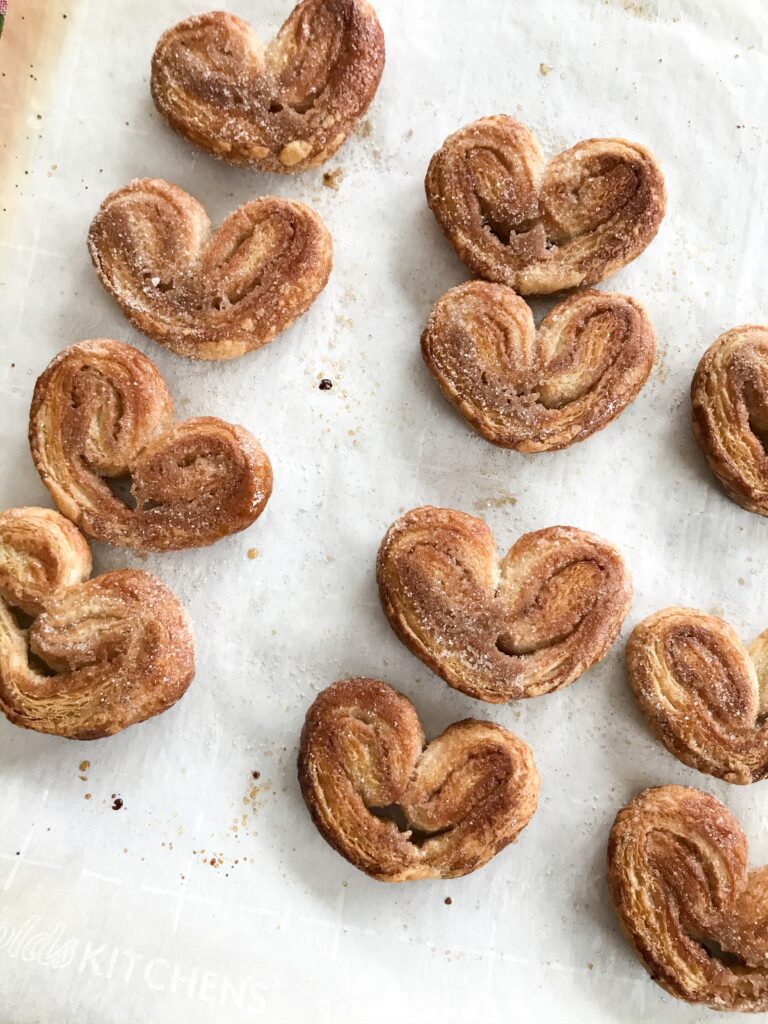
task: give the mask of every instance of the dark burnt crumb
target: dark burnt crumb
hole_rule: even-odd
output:
[[[319,384],[319,390],[329,390],[334,386],[331,380],[327,378],[323,378]]]
[[[123,808],[123,802],[122,798],[116,797],[113,793],[113,800],[112,809],[117,811]]]
[[[260,777],[260,771],[256,770],[255,770],[251,773],[254,780],[258,780]]]
[[[450,897],[446,897],[444,901],[445,905],[450,906],[452,903],[452,898]]]

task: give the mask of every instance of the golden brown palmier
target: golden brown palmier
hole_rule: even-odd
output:
[[[40,508],[19,508],[0,513],[0,711],[17,726],[74,739],[93,739],[107,736],[166,710],[184,694],[194,675],[194,645],[186,613],[170,590],[148,572],[121,569],[90,579],[91,553],[81,533],[58,512]],[[27,628],[19,612],[33,618]]]
[[[768,867],[749,871],[747,840],[734,816],[713,797],[689,787],[665,786],[644,791],[619,812],[611,831],[608,849],[608,881],[612,899],[624,930],[654,981],[675,997],[718,1010],[768,1012]]]
[[[473,697],[493,703],[545,694],[570,684],[605,655],[616,638],[631,601],[631,579],[619,551],[604,540],[574,527],[556,526],[522,535],[499,564],[492,532],[482,520],[455,510],[426,507],[408,511],[389,528],[377,555],[377,578],[382,606],[392,628],[406,646],[449,685]]]
[[[580,291],[553,307],[536,330],[530,307],[506,285],[475,281],[452,288],[435,305],[421,339],[423,357],[446,397],[483,437],[495,444],[525,452],[562,449],[602,429],[634,400],[650,374],[655,354],[655,333],[645,310],[630,297],[593,291]]]
[[[114,192],[105,198],[89,230],[88,248],[100,280],[135,327],[178,354],[189,358],[215,360],[235,358],[266,344],[306,312],[326,284],[332,267],[332,238],[318,215],[302,203],[269,196],[248,202],[228,216],[213,236],[208,216],[199,202],[180,188],[161,179],[139,179]]]
[[[768,638],[766,630],[747,649],[729,624],[719,618],[690,608],[669,607],[650,616],[634,627],[627,646],[627,667],[631,684],[652,728],[672,754],[689,766],[732,783],[745,784],[760,780],[768,774]]]
[[[209,416],[174,423],[172,398],[155,365],[138,350],[118,341],[102,339],[72,345],[55,357],[36,383],[30,414],[29,438],[34,463],[60,510],[94,539],[142,550],[162,551],[204,546],[248,527],[262,512],[272,491],[272,469],[267,455],[248,430]],[[130,477],[132,506],[117,497],[107,481]]]
[[[510,117],[500,115],[477,120],[449,136],[431,160],[426,178],[426,198],[441,227],[463,261],[482,278],[511,286],[521,294],[547,294],[570,288],[597,283],[636,258],[655,237],[667,206],[663,175],[651,153],[642,146],[622,139],[588,139],[559,154],[546,165],[531,129]]]
[[[730,498],[745,509],[764,516],[768,515],[768,457],[765,446],[768,435],[768,326],[745,325],[728,330],[710,346],[699,363],[692,382],[693,431],[712,471],[719,480]]]
[[[250,25],[232,14],[219,11],[193,16],[166,31],[157,44],[152,61],[151,89],[156,108],[182,136],[220,158],[272,172],[298,172],[324,163],[354,130],[375,95],[385,63],[384,33],[368,0],[304,0],[296,6],[271,44],[265,49]]]
[[[392,882],[462,876],[486,864],[524,829],[536,810],[540,780],[530,747],[509,731],[495,724],[468,719],[452,724],[428,746],[415,708],[406,697],[382,681],[357,678],[337,682],[322,692],[309,709],[301,738],[298,765],[302,793],[315,824],[327,842],[356,867],[379,880]],[[397,806],[406,820],[406,831],[400,831],[394,820],[376,813]]]

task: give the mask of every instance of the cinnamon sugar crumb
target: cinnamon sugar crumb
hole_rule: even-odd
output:
[[[489,508],[501,508],[506,506],[510,506],[514,507],[517,503],[517,498],[511,494],[505,493],[497,496],[492,496],[487,498],[479,499],[473,503],[473,509],[480,511]]]
[[[330,171],[323,172],[323,184],[327,187],[337,192],[343,179],[343,171],[340,167]]]

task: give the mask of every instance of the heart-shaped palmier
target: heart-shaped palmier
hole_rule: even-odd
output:
[[[232,359],[266,344],[303,314],[325,287],[332,267],[332,240],[320,217],[305,204],[270,196],[249,202],[228,216],[213,236],[206,210],[187,192],[161,179],[139,179],[110,194],[101,205],[88,233],[88,247],[100,280],[134,326],[181,356],[207,360]]]
[[[655,335],[647,314],[637,302],[625,296],[594,291],[580,291],[551,309],[537,331],[529,306],[506,285],[475,281],[450,289],[435,305],[421,339],[423,357],[446,397],[481,435],[495,444],[525,452],[561,449],[590,436],[619,415],[640,391],[652,368],[655,352]]]
[[[544,694],[570,684],[605,655],[616,638],[631,601],[631,579],[619,552],[606,541],[577,528],[557,526],[522,535],[499,564],[492,532],[482,520],[458,511],[427,506],[407,512],[388,529],[377,555],[377,577],[382,606],[392,628],[407,647],[451,686],[475,698],[494,703]]]
[[[415,708],[405,696],[379,680],[356,678],[335,683],[319,695],[308,712],[302,734],[298,762],[300,788],[313,819],[323,838],[353,865],[376,879],[392,882],[462,876],[482,866],[518,836],[536,810],[540,779],[529,746],[499,725],[468,719],[451,725],[428,745]],[[390,814],[397,808],[406,825],[402,831]]]
[[[692,788],[673,785],[645,790],[619,812],[611,831],[608,849],[608,881],[612,899],[625,932],[653,980],[676,998],[723,1011],[768,1012],[768,867],[749,870],[747,840],[735,817],[716,798]]]
[[[174,423],[172,398],[155,365],[135,348],[117,341],[102,339],[74,344],[55,357],[36,383],[30,414],[29,437],[34,464],[61,512],[96,539],[141,550],[162,551],[204,546],[249,526],[262,513],[272,490],[272,471],[268,457],[254,437],[243,428],[209,416]],[[118,494],[127,477],[131,479],[131,491],[124,501]]]
[[[186,614],[172,592],[154,576],[139,570],[112,571],[90,580],[91,553],[81,533],[59,513],[43,508],[21,508],[0,513],[0,711],[17,726],[74,739],[93,739],[107,736],[166,710],[184,694],[194,675],[194,645]]]
[[[699,362],[692,384],[693,431],[711,469],[730,498],[745,509],[764,516],[768,515],[768,457],[765,446],[768,441],[768,326],[746,325],[728,330],[712,344]]]
[[[193,16],[166,31],[157,44],[152,60],[151,91],[158,110],[181,135],[215,155],[236,164],[251,165],[263,171],[298,172],[325,162],[353,131],[374,97],[383,71],[385,56],[383,31],[368,0],[303,0],[293,11],[266,50],[248,23],[222,10]]]
[[[691,767],[732,783],[747,784],[768,776],[768,770],[768,631],[761,633],[748,649],[724,620],[689,608],[669,607],[650,616],[634,627],[627,646],[627,668],[632,687],[656,735],[676,757]]]
[[[642,146],[622,139],[588,139],[559,154],[546,166],[533,133],[526,126],[504,114],[477,120],[449,136],[431,160],[426,178],[427,200],[441,227],[463,261],[482,278],[509,285],[522,294],[547,294],[603,280],[641,254],[656,234],[667,207],[663,175],[651,153]]]

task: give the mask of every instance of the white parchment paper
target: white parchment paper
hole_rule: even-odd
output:
[[[618,808],[644,786],[681,781],[713,793],[735,812],[749,834],[753,863],[768,861],[768,787],[736,788],[684,768],[650,736],[622,669],[624,640],[635,621],[671,602],[725,615],[747,640],[767,626],[768,523],[730,503],[715,486],[691,437],[687,388],[701,352],[728,326],[766,320],[768,14],[761,0],[378,0],[388,51],[384,81],[362,129],[325,169],[342,168],[339,191],[322,186],[322,171],[289,178],[264,176],[218,163],[173,134],[151,106],[148,60],[161,30],[208,5],[206,0],[71,0],[60,45],[35,75],[21,130],[5,140],[0,231],[0,507],[50,503],[27,453],[26,424],[33,382],[54,354],[71,342],[102,336],[128,340],[155,360],[173,392],[179,416],[212,413],[244,424],[260,438],[275,464],[275,490],[266,512],[250,530],[203,551],[142,557],[96,545],[96,571],[131,565],[149,569],[170,583],[193,615],[199,670],[186,698],[168,714],[102,742],[73,743],[0,725],[0,1020],[9,1024],[249,1024],[260,1021],[698,1022],[715,1016],[671,999],[651,982],[620,934],[603,879],[607,833]],[[650,145],[664,167],[669,193],[669,215],[647,253],[604,285],[645,303],[659,334],[659,358],[650,381],[633,406],[601,434],[562,453],[525,456],[496,449],[474,435],[443,399],[420,359],[418,337],[433,300],[469,275],[440,233],[424,200],[423,179],[429,157],[448,133],[475,117],[499,112],[517,115],[535,129],[548,156],[588,136],[619,135]],[[484,515],[504,552],[522,532],[560,522],[595,531],[619,545],[634,575],[635,599],[621,638],[604,662],[562,693],[508,706],[486,706],[450,690],[401,647],[378,608],[373,569],[378,541],[398,513],[426,502]],[[293,766],[303,716],[314,695],[333,680],[353,674],[376,675],[405,690],[433,736],[457,717],[483,716],[516,730],[534,749],[543,780],[540,809],[519,841],[479,872],[458,881],[385,886],[355,871],[319,838],[301,802]],[[335,268],[328,287],[305,318],[265,349],[228,364],[191,364],[133,331],[96,281],[84,244],[89,221],[106,192],[144,174],[167,177],[202,200],[216,223],[243,201],[267,192],[303,199],[319,211],[335,237]],[[242,0],[221,5],[248,17],[267,39],[290,10],[291,0]],[[41,6],[38,0],[14,0],[0,51],[1,71],[12,19]]]

